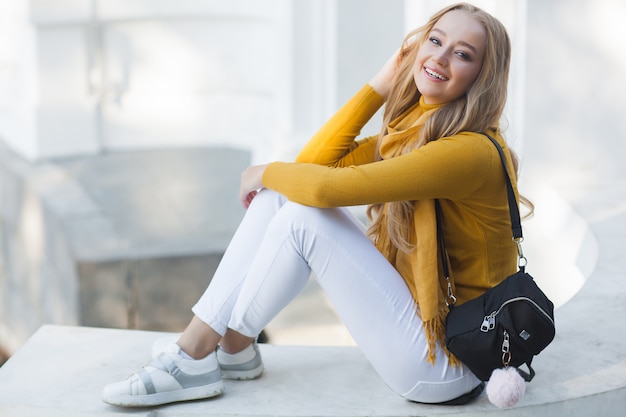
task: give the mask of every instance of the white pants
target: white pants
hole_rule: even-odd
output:
[[[389,387],[407,399],[427,403],[446,401],[471,391],[481,382],[465,367],[450,367],[446,355],[438,348],[435,366],[427,362],[427,342],[421,320],[417,315],[415,303],[405,282],[364,233],[365,227],[346,209],[324,209],[309,207],[290,202],[276,192],[264,189],[254,199],[232,240],[209,286],[193,309],[194,314],[222,335],[230,328],[253,338],[290,302],[298,295],[313,274],[333,305],[337,313],[368,360]]]

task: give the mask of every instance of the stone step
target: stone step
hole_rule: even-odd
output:
[[[223,417],[306,416],[376,416],[396,417],[413,416],[483,416],[496,415],[544,417],[565,416],[618,416],[624,409],[626,395],[623,373],[620,386],[605,390],[617,381],[602,380],[615,374],[616,369],[605,369],[602,374],[570,379],[559,377],[559,368],[564,365],[555,359],[559,354],[553,349],[536,358],[537,377],[528,385],[525,397],[513,409],[501,410],[492,405],[484,394],[473,403],[465,406],[437,406],[412,403],[392,392],[377,375],[356,347],[327,347],[260,345],[266,368],[264,376],[256,381],[225,381],[226,391],[222,396],[211,399],[143,409],[126,409],[108,405],[101,401],[101,390],[107,383],[122,379],[145,363],[149,358],[151,345],[154,340],[171,333],[47,325],[39,329],[29,340],[0,370],[0,415],[4,417],[86,417],[118,415],[149,416],[219,416]],[[589,371],[584,365],[567,356],[567,365]]]

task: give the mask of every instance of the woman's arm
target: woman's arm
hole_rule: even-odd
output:
[[[400,49],[398,49],[388,60],[381,69],[368,83],[378,94],[386,100],[389,92],[391,88],[394,76],[397,69],[399,58]]]
[[[354,141],[360,133],[361,129],[365,125],[384,103],[388,94],[397,65],[399,50],[391,56],[377,74],[320,129],[305,146],[296,159],[297,162],[313,163],[323,165],[336,165],[339,160],[357,147]]]
[[[366,85],[327,122],[306,145],[296,159],[297,163],[306,163],[324,166],[339,166],[364,164],[373,161],[376,148],[376,138],[372,137],[359,141],[355,141],[362,127],[383,103],[382,97],[375,92],[370,86]],[[249,166],[241,175],[240,190],[240,202],[244,208],[247,208],[259,189],[263,187],[262,178],[267,165]]]
[[[322,126],[303,148],[297,157],[295,162],[303,162],[324,165],[334,165],[343,157],[355,148],[355,139],[359,135],[362,128],[384,103],[384,99],[370,85],[366,85],[354,96]]]
[[[372,162],[375,154],[377,141],[374,136],[355,142],[355,138],[359,135],[362,128],[383,104],[391,87],[398,61],[399,49],[388,60],[378,73],[319,130],[305,146],[296,159],[296,162],[316,164],[328,166],[343,167],[350,165],[357,165]],[[263,187],[262,180],[263,175],[268,165],[250,166],[242,173],[240,188],[240,201],[246,210],[259,189]]]
[[[292,163],[272,163],[262,172],[262,182],[265,187],[273,189],[283,194],[291,200],[302,204],[319,207],[330,207],[367,204],[394,201],[406,201],[435,198],[462,199],[471,196],[484,185],[498,160],[493,145],[479,134],[464,133],[455,136],[434,141],[412,152],[390,159],[363,165],[340,168],[334,168],[312,164]]]

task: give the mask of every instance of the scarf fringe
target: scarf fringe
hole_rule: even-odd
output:
[[[416,302],[416,313],[421,317],[428,347],[427,361],[434,365],[437,351],[437,343],[448,358],[449,364],[453,367],[458,367],[461,363],[453,354],[448,351],[445,341],[445,323],[449,309],[445,302],[445,297],[439,281],[439,272],[437,250],[436,224],[434,208],[434,203],[421,205],[429,211],[422,214],[423,219],[430,217],[434,222],[430,223],[433,235],[426,239],[422,249],[430,249],[430,253],[425,252],[420,255],[417,248],[412,260],[416,263],[420,259],[434,260],[434,264],[427,261],[425,271],[417,270],[414,263],[410,281],[403,276]],[[374,243],[378,250],[397,268],[399,251],[392,243],[387,230],[386,207],[377,215],[384,217],[373,228]],[[418,299],[421,294],[423,300],[421,307]]]
[[[461,365],[461,362],[446,348],[445,331],[445,319],[449,311],[446,305],[445,308],[440,309],[439,316],[427,321],[423,321],[423,325],[425,332],[428,345],[428,353],[427,358],[428,362],[434,365],[436,360],[437,344],[438,342],[441,349],[446,355],[451,366],[455,368]]]

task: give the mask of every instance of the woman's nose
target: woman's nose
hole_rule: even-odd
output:
[[[445,67],[448,63],[447,53],[448,53],[444,48],[440,48],[437,52],[433,54],[433,60],[438,64]]]

